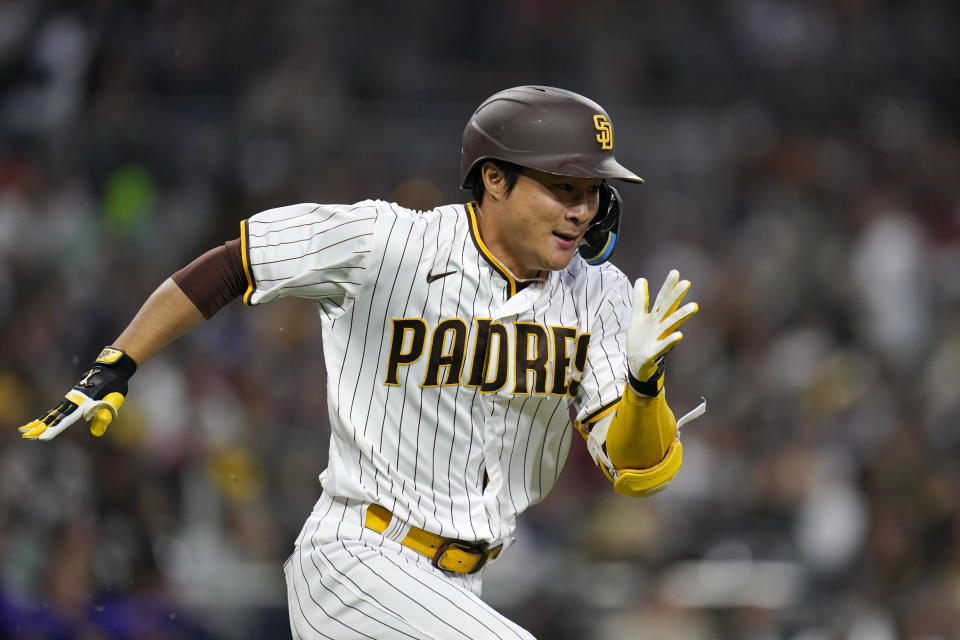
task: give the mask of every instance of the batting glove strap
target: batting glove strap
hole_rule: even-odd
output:
[[[657,367],[656,371],[652,377],[645,381],[641,381],[628,371],[628,381],[633,390],[642,395],[651,397],[655,397],[662,391],[664,384],[664,375],[665,371],[664,362],[664,358],[661,356],[657,362]]]
[[[113,347],[106,347],[101,352],[91,369],[87,371],[73,389],[94,400],[101,400],[109,394],[114,392],[126,395],[128,388],[128,382],[137,369],[136,362],[121,349]]]

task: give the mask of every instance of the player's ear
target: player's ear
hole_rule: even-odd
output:
[[[503,171],[495,164],[491,162],[485,162],[481,167],[480,173],[485,187],[485,192],[495,199],[500,200],[506,195],[507,187],[507,180]]]

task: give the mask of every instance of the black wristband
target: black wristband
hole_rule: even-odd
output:
[[[662,389],[662,380],[665,370],[663,356],[657,361],[657,371],[646,381],[641,381],[635,377],[631,371],[628,371],[628,380],[631,387],[637,392],[643,395],[653,397],[658,395]]]

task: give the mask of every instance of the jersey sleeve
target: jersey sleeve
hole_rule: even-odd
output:
[[[377,214],[376,204],[367,201],[351,205],[322,205],[307,203],[287,206],[260,212],[241,223],[242,254],[247,285],[243,298],[245,304],[254,305],[286,297],[297,297],[318,301],[321,305],[345,308],[362,287],[371,259]]]
[[[617,269],[610,267],[597,274],[600,279],[598,288],[601,293],[591,325],[591,331],[587,359],[576,401],[577,419],[578,425],[588,425],[610,412],[621,398],[627,378],[626,333],[630,318],[632,299],[629,279]]]

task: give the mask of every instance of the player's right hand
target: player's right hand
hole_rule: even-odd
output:
[[[117,414],[128,390],[128,381],[137,369],[136,362],[121,349],[107,346],[101,352],[93,366],[56,406],[43,416],[19,428],[23,438],[31,439],[50,440],[82,417],[91,422],[90,429],[94,436],[101,436]]]

